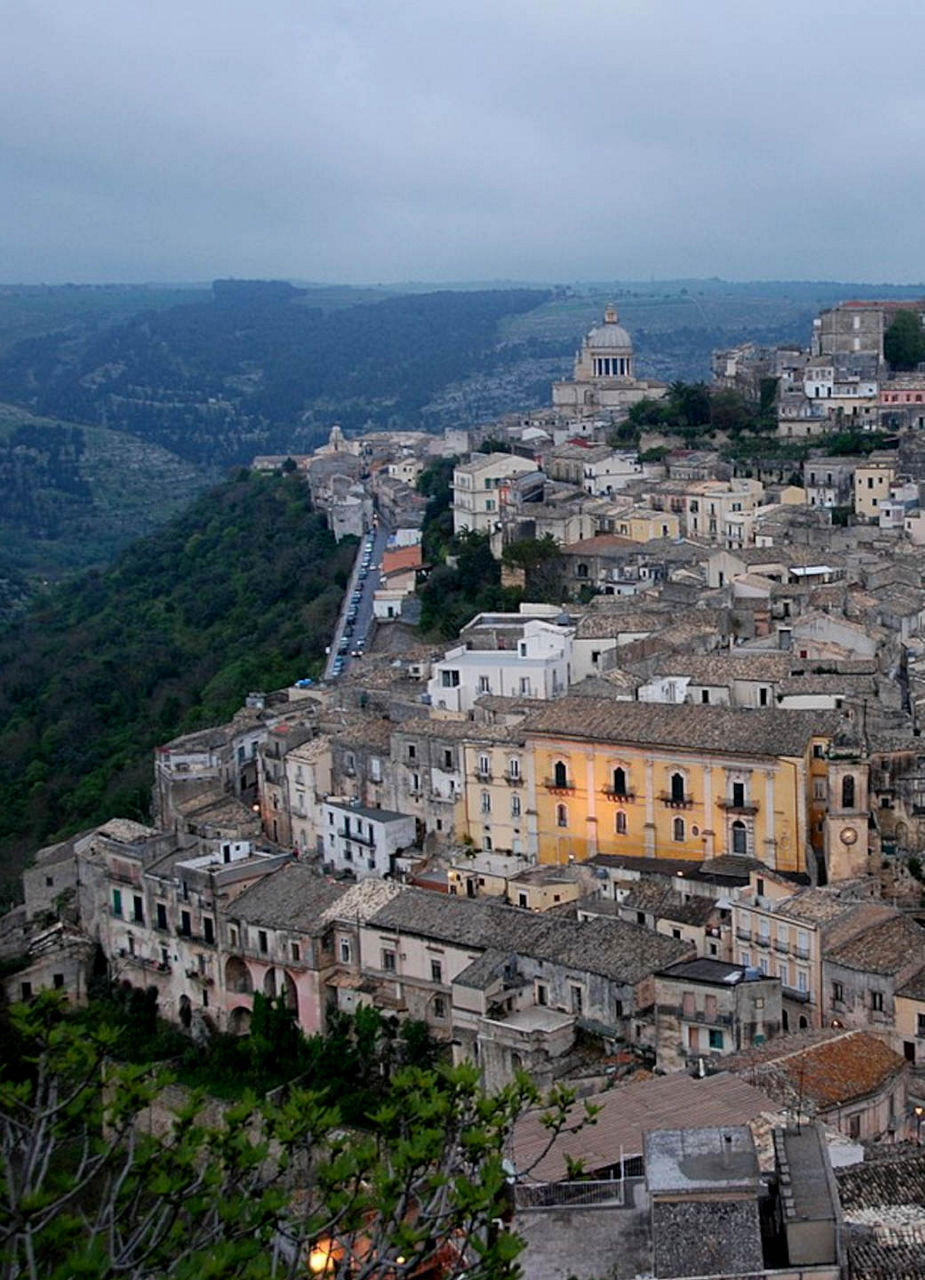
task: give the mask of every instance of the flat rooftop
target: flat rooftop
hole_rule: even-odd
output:
[[[698,1193],[736,1189],[758,1190],[760,1171],[752,1134],[747,1125],[650,1131],[645,1136],[645,1163],[649,1194]]]

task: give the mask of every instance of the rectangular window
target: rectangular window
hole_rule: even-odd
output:
[[[258,947],[260,952],[266,954],[268,951],[268,936],[266,930],[260,930],[258,933]]]
[[[576,1015],[581,1015],[583,1011],[583,989],[580,985],[574,984],[570,984],[570,996],[571,1012]]]
[[[370,780],[377,783],[381,781],[382,774],[381,771],[381,760],[377,757],[371,757],[369,762],[370,774]]]
[[[435,996],[433,1002],[433,1015],[435,1019],[444,1019],[446,1016],[446,1006],[444,996]]]
[[[301,949],[300,944],[296,942],[291,942],[291,954],[293,962],[299,963],[301,959]]]
[[[388,949],[384,949],[381,954],[382,968],[385,972],[396,972],[396,954],[394,950]]]
[[[351,948],[349,940],[345,939],[340,939],[340,962],[346,964],[351,962]]]
[[[191,916],[189,911],[184,910],[181,913],[180,932],[181,936],[187,937],[191,936]]]
[[[229,929],[229,942],[231,947],[237,948],[239,944],[239,936],[237,926],[231,926]]]
[[[122,897],[121,890],[114,888],[112,891],[112,910],[114,915],[122,917]]]
[[[879,1012],[883,1012],[883,992],[874,990],[870,992],[871,998],[871,1007],[872,1011]]]
[[[844,999],[844,991],[843,984],[835,980],[832,984],[832,999],[833,1003],[842,1003]]]
[[[443,977],[442,962],[433,958],[430,963],[431,975],[431,981],[438,983],[442,983]]]
[[[548,989],[546,985],[542,983],[536,983],[536,1001],[537,1005],[545,1007],[548,1003]]]
[[[441,673],[441,686],[447,688],[455,688],[459,686],[460,680],[460,675],[459,670],[443,670]]]
[[[203,916],[203,931],[204,941],[208,944],[213,944],[215,940],[214,927],[214,922],[212,918]]]
[[[482,754],[478,758],[478,770],[480,775],[484,777],[490,775],[490,756]]]
[[[528,897],[527,892],[519,891],[518,896],[518,906],[522,908],[528,908]]]
[[[713,1050],[722,1050],[724,1046],[723,1032],[721,1030],[709,1029],[709,1047]]]
[[[167,916],[167,911],[166,904],[160,902],[156,904],[156,911],[157,929],[164,930],[168,928]]]
[[[861,1135],[861,1115],[858,1113],[847,1118],[848,1136],[853,1139],[858,1139]]]
[[[481,675],[478,679],[478,689],[479,693],[490,693],[490,681],[488,675]]]
[[[452,770],[454,767],[454,760],[452,751],[447,749],[443,754],[443,766],[445,770]]]

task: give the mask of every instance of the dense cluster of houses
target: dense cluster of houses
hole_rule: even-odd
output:
[[[384,520],[393,534],[394,575],[379,586],[379,638],[340,679],[253,695],[229,723],[173,740],[156,751],[152,826],[117,819],[39,852],[24,878],[25,905],[2,921],[0,944],[26,957],[5,984],[14,999],[57,985],[81,999],[95,963],[131,985],[156,988],[162,1013],[193,1029],[247,1030],[256,993],[282,998],[307,1033],[323,1030],[330,1011],[367,1004],[424,1022],[455,1058],[476,1061],[491,1088],[527,1069],[541,1085],[567,1079],[592,1092],[631,1075],[627,1090],[648,1088],[665,1133],[684,1090],[717,1086],[716,1133],[762,1116],[784,1127],[770,1156],[798,1182],[816,1152],[785,1133],[800,1116],[849,1142],[917,1140],[925,1107],[925,761],[918,710],[925,699],[925,589],[918,549],[918,444],[912,429],[889,454],[810,458],[799,477],[739,476],[714,453],[676,450],[652,465],[605,443],[603,426],[657,386],[635,380],[629,339],[612,311],[583,343],[573,382],[556,384],[552,415],[491,425],[511,450],[469,451],[453,472],[453,526],[488,534],[493,547],[551,534],[562,602],[476,616],[447,648],[422,643],[404,620],[419,575],[422,502],[412,486],[435,446],[458,454],[461,441],[425,442],[409,433],[346,442],[338,431],[319,455],[294,461],[341,534]],[[782,421],[794,395],[839,416],[850,399],[864,424],[881,422],[899,383],[882,379],[883,304],[851,304],[821,317],[810,353],[776,352],[792,374],[781,400]],[[679,1208],[677,1139],[648,1154],[649,1197],[667,1223]],[[737,1129],[729,1165],[744,1171],[734,1196],[753,1245],[755,1154]],[[643,1155],[644,1136],[621,1133],[591,1161],[600,1177]],[[765,376],[766,354],[744,349],[717,357],[721,379]],[[726,1174],[705,1160],[705,1199],[725,1196]],[[657,1275],[689,1274],[667,1255]],[[877,412],[866,413],[870,366]],[[832,522],[834,508],[852,508],[848,522]],[[757,1275],[757,1253],[739,1266]]]

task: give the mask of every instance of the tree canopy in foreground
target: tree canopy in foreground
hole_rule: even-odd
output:
[[[0,1084],[0,1272],[4,1280],[59,1280],[92,1279],[272,1280],[309,1274],[382,1280],[468,1276],[468,1280],[505,1280],[517,1276],[521,1242],[508,1224],[509,1190],[504,1155],[513,1121],[528,1107],[542,1105],[551,1140],[572,1123],[565,1118],[574,1095],[561,1089],[543,1103],[526,1076],[493,1097],[483,1093],[475,1067],[396,1070],[387,1095],[359,1126],[348,1127],[322,1094],[294,1086],[275,1102],[248,1097],[218,1110],[197,1093],[181,1095],[168,1112],[155,1110],[170,1082],[163,1072],[147,1066],[116,1066],[107,1056],[112,1042],[104,1027],[88,1035],[52,994],[12,1010],[6,1031],[7,1061]]]

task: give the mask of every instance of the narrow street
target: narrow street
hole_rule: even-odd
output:
[[[361,539],[326,662],[324,674],[325,679],[335,679],[348,670],[351,662],[362,653],[365,648],[373,620],[373,597],[379,583],[382,558],[388,539],[388,530],[380,520],[378,527],[371,528]]]

